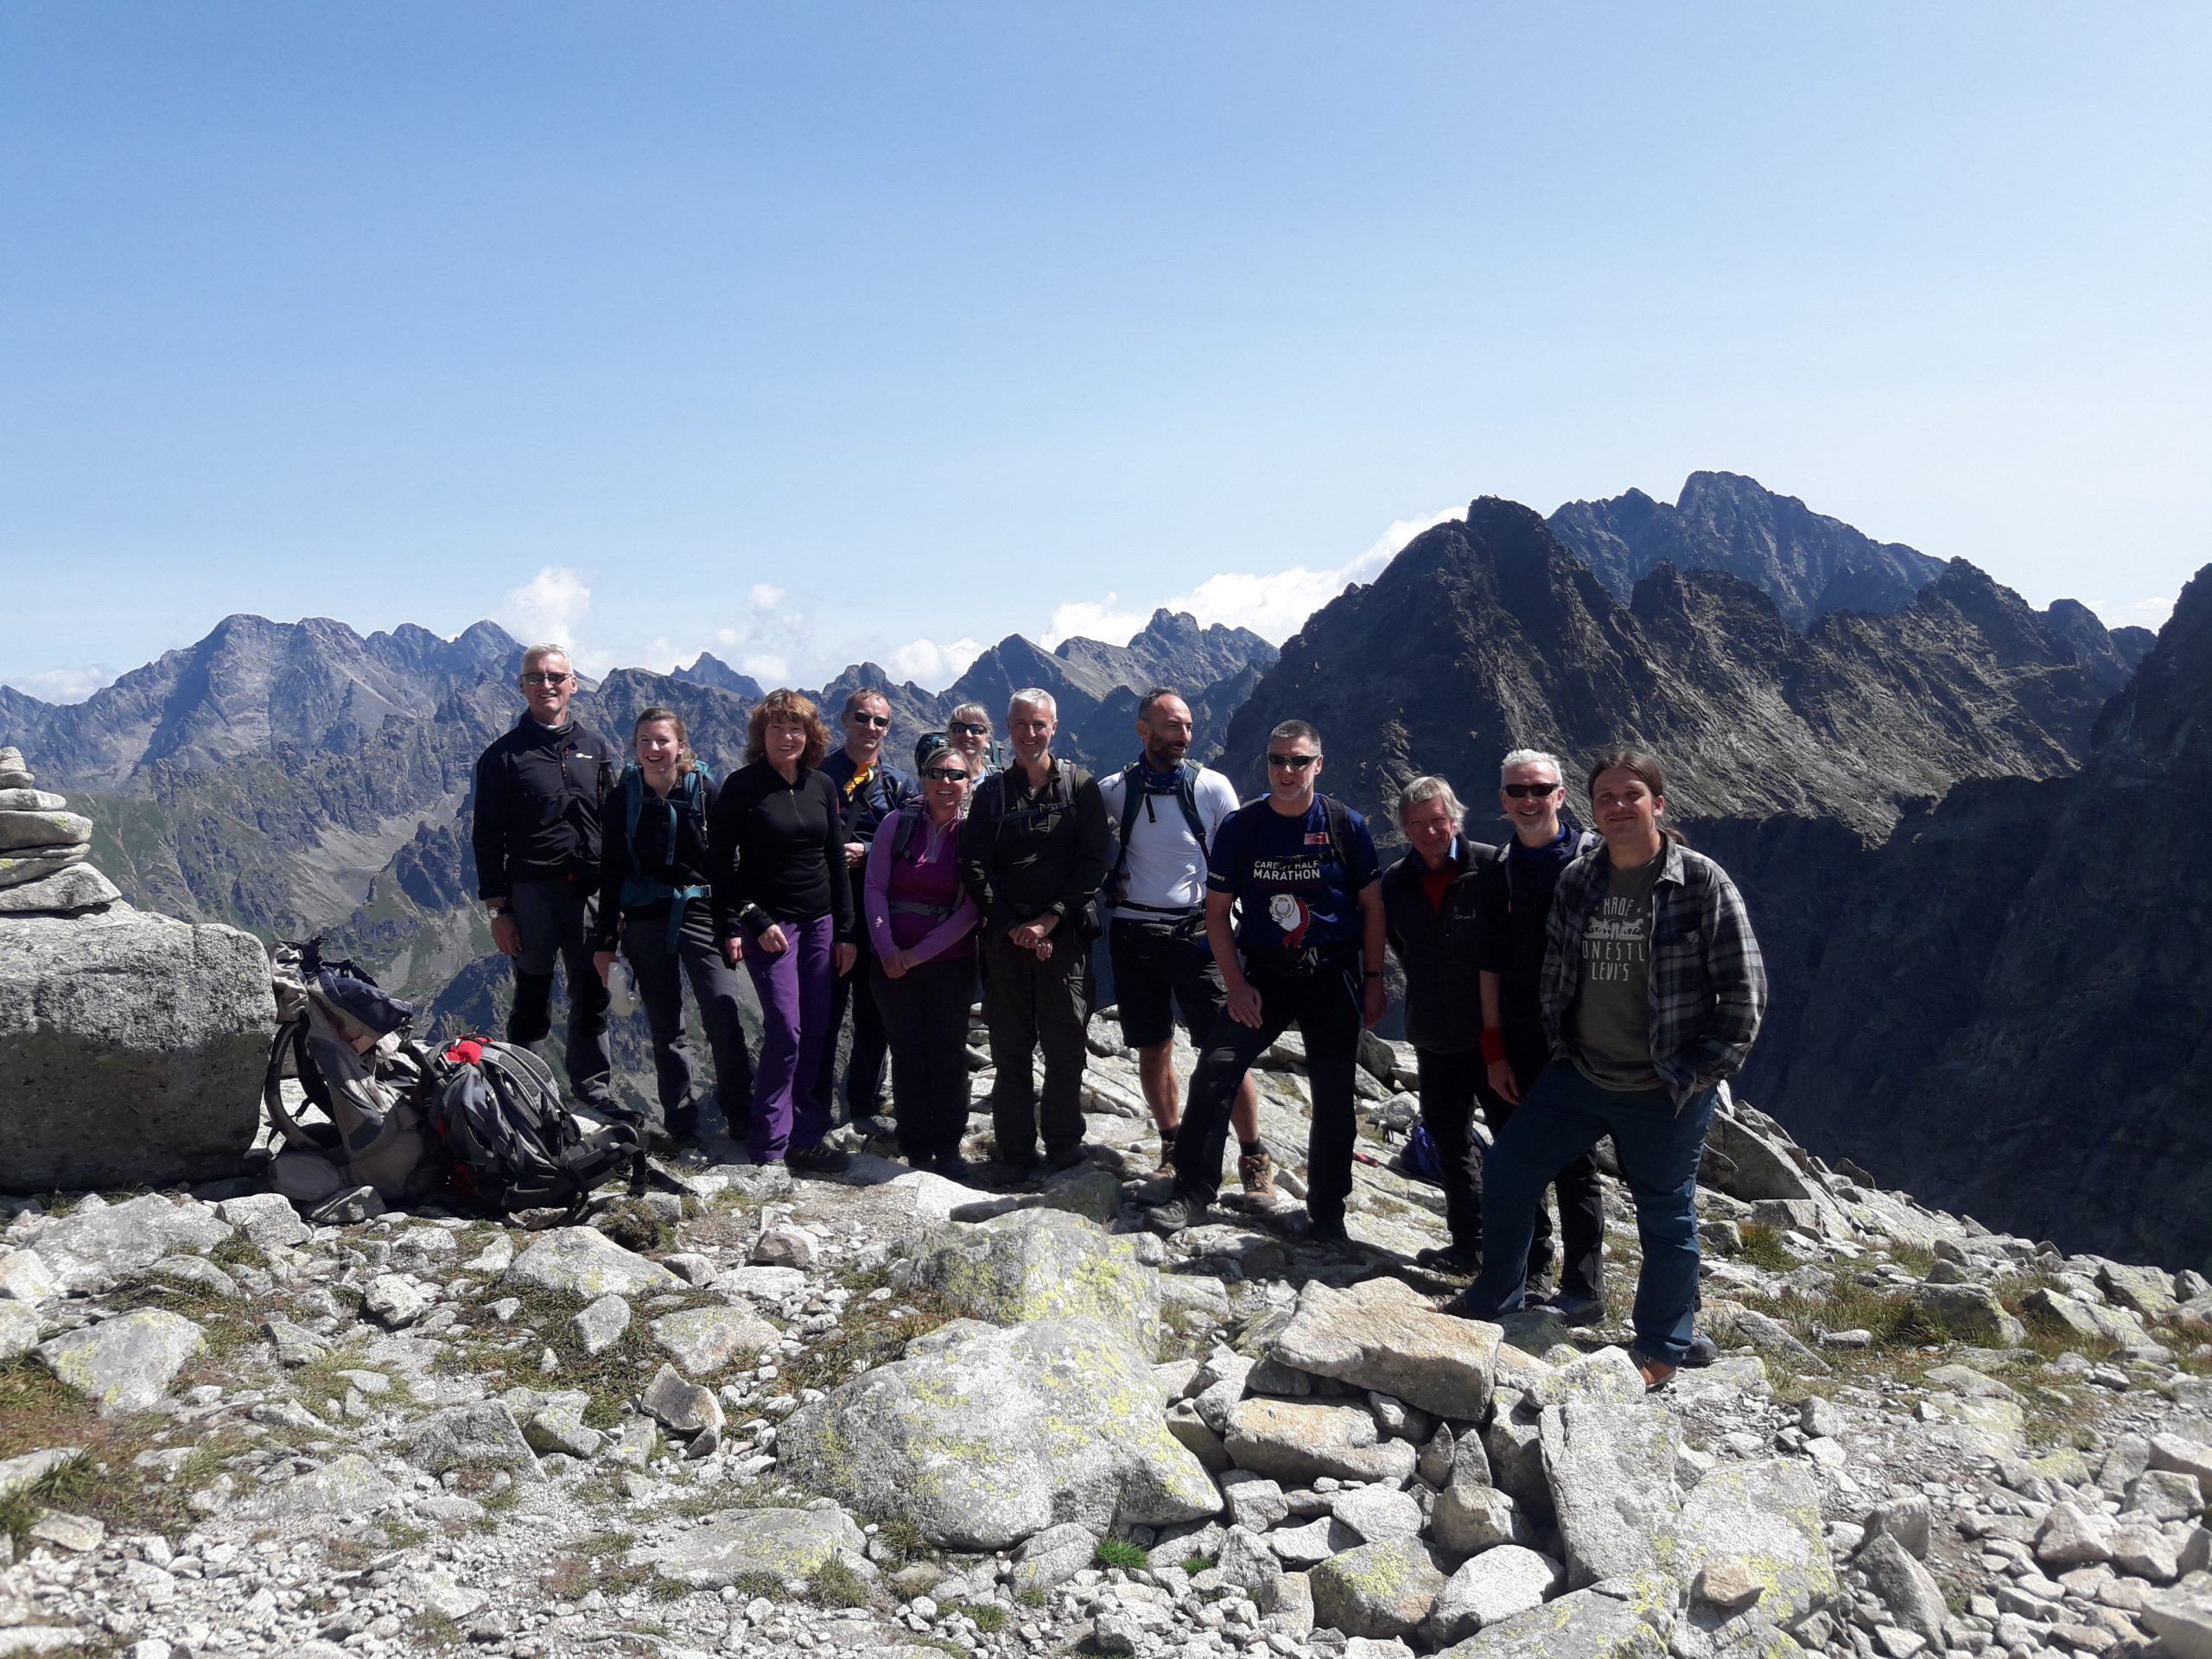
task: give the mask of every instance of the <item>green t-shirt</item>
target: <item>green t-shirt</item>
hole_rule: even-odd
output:
[[[1572,1015],[1577,1069],[1599,1088],[1624,1092],[1658,1090],[1665,1086],[1650,1065],[1649,988],[1654,885],[1666,861],[1663,847],[1660,855],[1639,868],[1625,870],[1609,863],[1607,892],[1582,937],[1580,988]]]

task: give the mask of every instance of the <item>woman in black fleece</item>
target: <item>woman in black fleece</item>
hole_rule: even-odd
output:
[[[828,749],[828,732],[813,702],[792,690],[770,692],[751,712],[746,766],[725,780],[709,816],[715,898],[729,960],[745,962],[760,999],[764,1025],[749,1134],[752,1160],[828,1173],[847,1166],[850,1159],[821,1144],[830,1125],[829,1102],[817,1088],[821,1046],[835,1038],[829,1023],[834,977],[849,969],[855,958],[855,915],[845,856],[840,791],[817,767]]]
[[[678,1142],[696,1145],[699,1098],[694,1092],[683,1011],[683,983],[688,977],[713,1052],[717,1096],[731,1135],[745,1134],[754,1080],[739,1013],[738,984],[733,965],[724,957],[721,929],[709,897],[709,820],[717,792],[716,784],[692,756],[682,715],[657,706],[641,711],[632,728],[636,761],[626,768],[603,806],[603,853],[594,963],[604,983],[613,964],[618,938],[634,973],[652,1040],[664,1128]]]

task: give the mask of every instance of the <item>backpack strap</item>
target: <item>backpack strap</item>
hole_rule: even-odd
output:
[[[1319,797],[1324,808],[1328,834],[1341,871],[1344,873],[1348,886],[1351,864],[1352,839],[1350,809],[1339,798],[1324,794]]]
[[[1117,826],[1118,847],[1116,859],[1106,880],[1110,887],[1122,875],[1135,822],[1135,803],[1150,798],[1141,784],[1141,762],[1132,762],[1120,772],[1122,785],[1122,810]],[[1187,761],[1179,764],[1174,791],[1179,809],[1204,860],[1208,849],[1208,836],[1196,801],[1195,785],[1199,769]]]

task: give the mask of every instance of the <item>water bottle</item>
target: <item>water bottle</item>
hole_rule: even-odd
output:
[[[639,999],[632,968],[626,959],[618,956],[610,969],[607,983],[609,996],[609,1014],[614,1017],[626,1018],[635,1014],[639,1006]]]

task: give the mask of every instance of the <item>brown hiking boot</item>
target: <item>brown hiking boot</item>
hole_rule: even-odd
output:
[[[1270,1198],[1276,1195],[1274,1165],[1268,1152],[1263,1147],[1260,1152],[1239,1157],[1238,1173],[1244,1194],[1249,1198]]]
[[[1675,1365],[1639,1354],[1631,1354],[1632,1357],[1648,1393],[1656,1392],[1665,1388],[1674,1376],[1677,1369]]]

